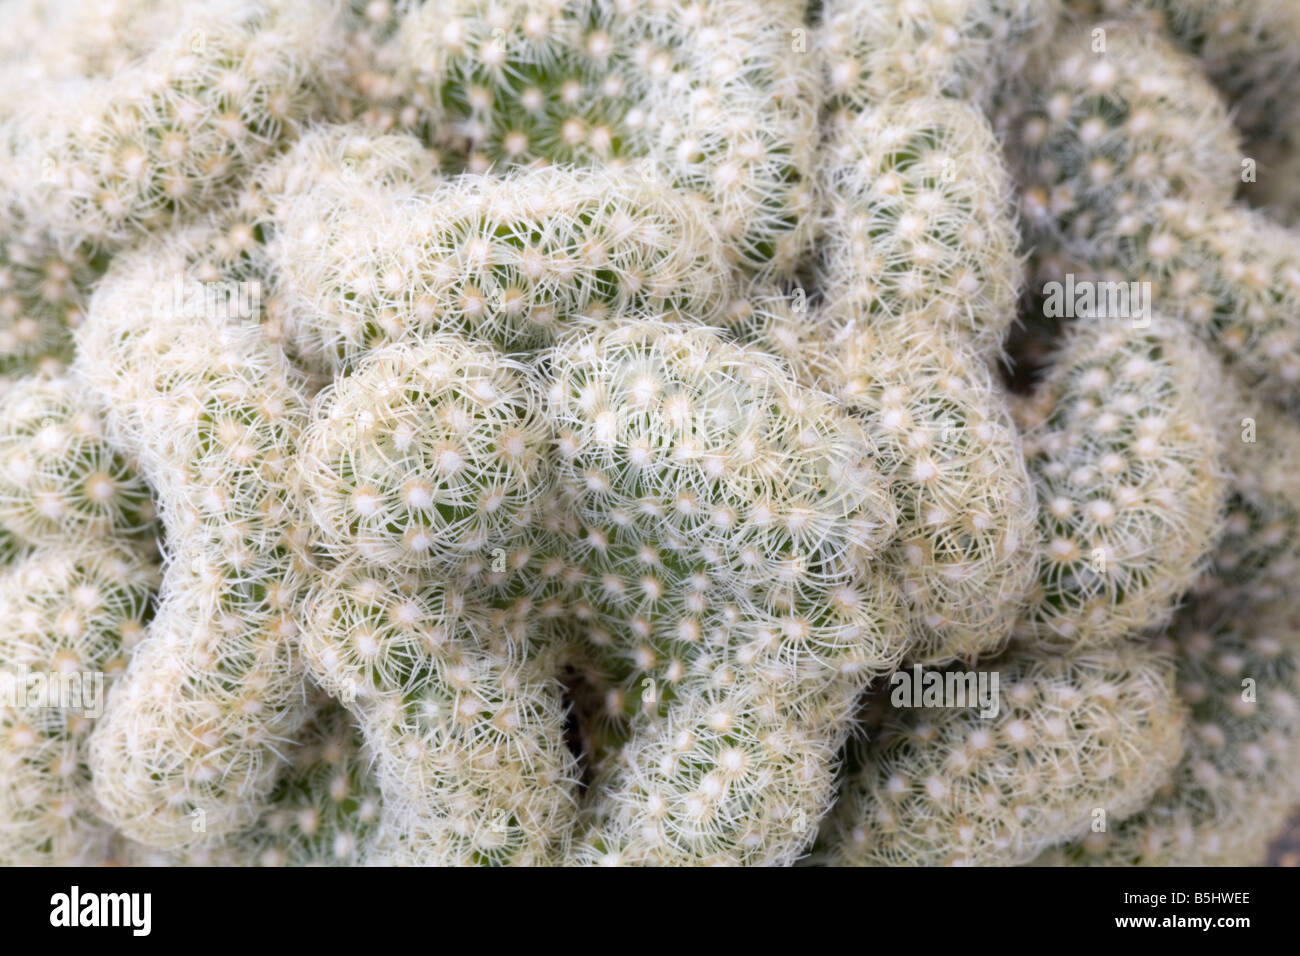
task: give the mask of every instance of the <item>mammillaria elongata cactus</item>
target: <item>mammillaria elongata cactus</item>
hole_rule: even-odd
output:
[[[1115,273],[1150,286],[1155,309],[1179,319],[1216,350],[1242,379],[1293,411],[1300,385],[1300,330],[1296,320],[1300,281],[1297,236],[1260,213],[1231,205],[1242,171],[1241,149],[1223,100],[1201,75],[1199,67],[1160,36],[1144,33],[1131,23],[1115,23],[1099,29],[1109,30],[1105,52],[1091,52],[1087,33],[1076,31],[1063,35],[1044,55],[1049,63],[1033,102],[1019,123],[1020,156],[1027,182],[1023,205],[1043,256],[1054,255],[1092,278],[1111,279]]]
[[[158,576],[156,562],[130,545],[107,536],[74,550],[58,545],[37,550],[0,573],[0,610],[6,623],[0,649],[5,661],[5,679],[13,682],[0,709],[0,863],[7,865],[89,865],[108,859],[114,829],[100,819],[89,767],[88,739],[104,706],[104,692],[121,676],[149,624]],[[44,691],[33,696],[32,681],[41,680]]]
[[[106,813],[129,837],[165,848],[201,844],[254,821],[282,763],[273,746],[278,738],[295,733],[308,715],[303,699],[301,667],[296,663],[294,602],[303,583],[306,528],[294,506],[290,475],[307,408],[302,379],[252,322],[231,320],[236,296],[209,312],[190,262],[202,256],[216,235],[202,226],[163,247],[119,258],[98,292],[82,329],[79,371],[105,410],[110,430],[135,454],[158,496],[167,538],[167,560],[157,617],[92,738],[97,793]],[[171,299],[170,276],[184,277],[181,301]]]
[[[96,39],[108,49],[118,48],[125,37],[142,47],[138,56],[104,74],[93,63],[84,74],[38,86],[39,95],[15,114],[16,167],[28,180],[18,198],[34,224],[46,226],[63,244],[74,238],[111,248],[229,198],[241,177],[313,115],[331,82],[343,41],[340,3],[268,0],[236,6],[200,0],[169,11],[142,0],[127,5],[127,16],[104,27],[108,35]]]
[[[140,536],[153,528],[154,508],[150,491],[135,467],[106,440],[104,423],[73,381],[66,378],[49,379],[30,378],[21,380],[0,400],[0,526],[31,544],[59,544],[67,539],[113,532]]]
[[[1027,459],[1036,484],[1046,540],[1039,564],[1039,578],[1025,626],[1039,638],[1074,647],[1099,646],[1166,621],[1178,596],[1191,587],[1217,534],[1224,482],[1214,464],[1220,448],[1202,392],[1211,356],[1162,316],[1154,317],[1148,329],[1134,329],[1131,318],[1098,319],[1089,328],[1072,328],[1048,380],[1021,406]]]
[[[1042,862],[1080,862],[1092,865],[1248,865],[1258,862],[1266,844],[1289,812],[1296,788],[1293,740],[1300,717],[1300,704],[1294,621],[1280,605],[1258,606],[1254,619],[1231,622],[1203,606],[1187,608],[1166,639],[1177,659],[1179,692],[1192,711],[1186,730],[1186,751],[1174,774],[1145,809],[1112,828],[1100,830],[1050,851]]]
[[[806,393],[780,364],[727,342],[710,330],[687,331],[645,321],[562,342],[552,358],[551,404],[557,432],[560,481],[573,487],[575,513],[584,533],[577,553],[585,571],[584,595],[594,614],[588,639],[637,690],[628,741],[597,786],[593,831],[581,852],[608,863],[777,862],[792,860],[806,844],[828,799],[833,755],[845,732],[854,689],[898,663],[904,644],[896,600],[867,567],[895,527],[894,508],[870,463],[871,445],[861,426],[815,393]]]
[[[644,0],[460,0],[417,4],[402,20],[397,33],[399,72],[432,142],[475,171],[536,162],[602,166],[644,159],[684,192],[703,196],[730,257],[761,272],[790,273],[809,243],[813,209],[811,174],[819,93],[813,60],[795,52],[797,33],[803,29],[804,0],[777,0],[759,5],[739,0]]]
[[[416,195],[351,179],[325,192],[319,203],[289,204],[271,254],[280,269],[288,312],[295,317],[286,337],[303,361],[332,374],[351,369],[369,350],[401,338],[448,330],[488,341],[506,350],[537,349],[580,320],[632,310],[672,309],[702,320],[720,311],[728,268],[700,203],[673,193],[662,180],[617,171],[551,168],[514,172],[501,178],[467,177],[449,181],[423,180]]]
[[[1140,809],[1167,777],[1182,754],[1183,705],[1174,692],[1171,660],[1141,648],[1128,648],[1063,655],[1029,652],[1015,655],[1001,679],[1007,681],[1000,711],[991,721],[975,710],[907,711],[885,723],[861,770],[847,781],[832,824],[833,862],[883,865],[1025,863],[1044,848],[1088,832],[1097,808],[1120,820]]]
[[[248,0],[11,0],[0,48],[0,293],[0,674],[102,675],[104,714],[0,699],[0,862],[329,865],[1238,863],[1252,860],[1299,789],[1292,579],[1300,560],[1297,315],[1300,275],[1289,174],[1300,137],[1300,17],[1279,0],[776,0]],[[1150,284],[1150,307],[1131,314],[1034,315],[1050,281]],[[994,706],[902,706],[886,691],[903,666],[953,678],[1001,677]]]

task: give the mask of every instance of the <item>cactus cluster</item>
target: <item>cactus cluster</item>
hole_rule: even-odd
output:
[[[156,513],[152,493],[134,464],[106,439],[104,422],[77,384],[66,377],[48,379],[33,377],[21,379],[0,400],[0,522],[9,533],[35,545],[60,545],[69,538],[92,537],[112,532],[141,537],[151,531]]]
[[[178,852],[160,850],[116,835],[105,856],[114,863],[136,866],[345,866],[358,864],[371,850],[380,816],[381,796],[370,769],[370,757],[354,720],[341,704],[316,691],[313,718],[296,737],[286,770],[267,800],[267,807],[257,822],[233,839],[213,845],[197,846]]]
[[[413,111],[412,126],[440,153],[447,168],[479,172],[537,164],[597,166],[637,163],[664,174],[678,190],[705,198],[729,258],[760,271],[790,272],[808,245],[814,204],[811,180],[819,90],[814,60],[791,52],[807,47],[803,0],[780,0],[759,5],[740,0],[682,3],[677,0],[521,0],[458,0],[412,4],[393,38],[396,85]]]
[[[1300,327],[1297,322],[1300,272],[1295,235],[1263,214],[1232,203],[1249,165],[1223,99],[1192,62],[1161,35],[1144,32],[1131,21],[1099,25],[1106,50],[1092,53],[1090,34],[1080,30],[1064,34],[1044,55],[1051,64],[1019,123],[1016,155],[1024,170],[1023,209],[1045,274],[1072,269],[1091,278],[1148,284],[1155,309],[1183,323],[1209,345],[1253,388],[1295,412],[1300,384]]]
[[[1039,639],[1078,648],[1100,645],[1166,622],[1177,598],[1192,586],[1219,533],[1224,481],[1215,464],[1221,451],[1205,399],[1209,389],[1220,384],[1205,372],[1213,360],[1194,339],[1180,338],[1161,315],[1147,329],[1135,330],[1129,318],[1107,318],[1070,330],[1048,379],[1018,407],[1027,460],[1037,488],[1044,538],[1031,614],[1024,619],[1025,630]]]
[[[1177,690],[1190,709],[1185,750],[1173,774],[1146,807],[1113,829],[1093,832],[1052,849],[1038,862],[1159,866],[1257,865],[1270,841],[1289,814],[1297,784],[1293,742],[1300,722],[1300,689],[1294,645],[1294,611],[1274,604],[1256,606],[1251,620],[1232,620],[1199,603],[1188,608],[1175,627],[1160,641],[1177,655]]]
[[[175,865],[1223,865],[1255,862],[1300,792],[1300,616],[1289,586],[1300,564],[1300,239],[1296,232],[1300,17],[1280,0],[401,0],[118,0],[10,0],[0,55],[0,320],[0,863]]]
[[[306,582],[308,529],[292,494],[299,437],[308,417],[304,379],[254,325],[230,321],[239,311],[237,290],[210,310],[199,265],[222,236],[214,229],[201,226],[116,259],[98,290],[86,322],[78,331],[78,372],[89,394],[104,408],[110,434],[135,456],[153,489],[166,537],[166,561],[156,616],[132,666],[117,689],[90,741],[102,811],[133,839],[171,849],[209,840],[252,823],[281,770],[280,740],[297,732],[308,716],[295,640],[297,596]],[[214,278],[207,289],[232,290]],[[183,295],[171,296],[174,275]]]
[[[64,31],[90,49],[75,51],[76,69],[61,69],[14,112],[5,137],[13,142],[13,176],[19,184],[18,205],[64,244],[80,241],[110,249],[227,199],[242,177],[315,114],[331,85],[344,39],[341,3],[265,0],[235,7],[205,0],[185,4],[136,2],[101,22],[77,23],[73,18],[94,4],[83,0],[61,15],[69,19],[47,30],[55,36]]]
[[[373,353],[354,372],[317,396],[313,418],[299,451],[302,492],[323,550],[343,561],[353,554],[377,566],[458,574],[465,562],[511,544],[531,526],[550,489],[548,432],[541,410],[541,397],[525,366],[511,361],[490,347],[475,348],[458,336],[434,334],[413,347],[401,343]]]
[[[634,312],[675,311],[705,319],[720,312],[728,267],[701,203],[679,195],[660,179],[620,171],[552,168],[516,171],[499,178],[465,177],[441,182],[411,165],[408,154],[419,145],[410,137],[386,136],[370,148],[393,153],[383,167],[403,188],[388,189],[360,171],[320,188],[311,202],[282,203],[271,251],[283,292],[286,342],[303,364],[331,376],[349,370],[378,345],[446,330],[486,341],[510,351],[538,349],[582,320]],[[283,159],[289,180],[308,174],[313,151],[303,148]]]
[[[778,862],[796,858],[829,800],[834,755],[845,734],[855,691],[899,661],[904,645],[896,600],[869,566],[896,526],[893,506],[871,462],[871,441],[860,425],[821,396],[807,391],[777,362],[728,342],[711,329],[689,331],[642,320],[571,339],[555,349],[549,397],[559,451],[558,474],[581,529],[574,553],[585,573],[580,592],[592,656],[608,655],[607,675],[624,683],[633,705],[621,750],[595,784],[593,820],[578,857],[607,863]]]
[[[1148,648],[1127,646],[1100,651],[1022,652],[1000,674],[1007,683],[1000,712],[992,720],[973,710],[941,711],[934,717],[916,708],[890,717],[874,734],[861,768],[847,777],[826,840],[834,865],[1004,865],[1031,862],[1043,849],[1086,834],[1096,808],[1122,819],[1141,809],[1167,780],[1182,756],[1186,711],[1174,688],[1172,660]]]
[[[103,708],[106,688],[119,681],[149,625],[158,576],[156,560],[122,543],[107,539],[85,546],[49,545],[11,564],[0,576],[0,608],[6,627],[0,642],[4,657],[7,700],[0,704],[0,863],[7,865],[89,865],[107,858],[115,829],[102,818],[93,788],[88,742]]]

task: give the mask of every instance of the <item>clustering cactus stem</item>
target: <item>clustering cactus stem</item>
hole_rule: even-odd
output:
[[[832,318],[868,326],[883,336],[898,339],[919,326],[955,331],[982,354],[996,354],[1015,315],[1015,304],[1022,280],[1016,227],[1011,215],[1011,183],[999,158],[994,135],[978,112],[960,101],[925,97],[863,110],[834,124],[823,157],[823,179],[826,196],[817,280]]]
[[[20,201],[34,223],[47,227],[62,244],[81,240],[110,249],[229,199],[238,180],[311,116],[334,81],[332,68],[343,46],[341,5],[331,0],[323,4],[300,0],[259,0],[234,7],[214,0],[198,0],[165,14],[146,2],[128,4],[128,14],[110,26],[104,45],[112,49],[121,37],[146,38],[136,58],[103,76],[94,71],[46,84],[15,113],[16,163],[24,182]]]
[[[402,189],[375,188],[358,179],[345,182],[325,208],[310,203],[292,205],[280,225],[275,249],[291,323],[286,337],[305,363],[331,373],[349,370],[370,350],[405,337],[420,337],[444,330],[472,336],[511,351],[545,346],[566,328],[633,310],[678,310],[702,321],[718,311],[727,285],[721,244],[698,203],[674,194],[664,182],[624,171],[545,169],[516,172],[498,179],[471,176],[443,182],[426,181],[415,196]]]
[[[1019,123],[1018,158],[1025,172],[1024,208],[1047,273],[1078,267],[1085,279],[1142,283],[1150,289],[1155,310],[1182,320],[1220,355],[1247,384],[1293,410],[1300,391],[1300,331],[1296,319],[1300,281],[1295,236],[1257,213],[1230,205],[1243,171],[1241,150],[1226,107],[1192,61],[1159,36],[1120,22],[1109,25],[1105,52],[1093,52],[1087,31],[1067,31],[1048,51],[1036,95]]]
[[[805,30],[803,0],[756,4],[742,0],[648,0],[642,3],[583,0],[459,0],[417,4],[402,20],[396,37],[400,102],[414,107],[429,141],[474,173],[534,164],[615,165],[645,158],[683,193],[702,195],[735,262],[764,273],[790,273],[810,242],[814,198],[810,183],[819,95],[814,60],[796,41]]]
[[[1050,864],[1199,866],[1256,864],[1263,857],[1269,840],[1285,820],[1300,792],[1300,777],[1295,762],[1295,737],[1300,727],[1300,663],[1296,656],[1294,613],[1275,603],[1221,613],[1196,605],[1184,612],[1165,640],[1177,657],[1179,695],[1190,705],[1191,717],[1185,733],[1186,750],[1173,775],[1142,812],[1049,852],[1040,862]]]
[[[578,857],[612,863],[789,862],[805,849],[828,798],[835,750],[845,734],[855,688],[897,663],[904,646],[896,599],[867,565],[894,533],[895,509],[871,464],[871,441],[853,419],[799,386],[786,369],[757,351],[737,347],[710,330],[685,330],[645,320],[565,340],[552,353],[550,401],[559,445],[558,478],[572,490],[574,513],[583,532],[576,559],[584,569],[583,595],[591,617],[587,638],[595,653],[610,656],[609,672],[624,679],[631,712],[627,743],[594,788],[593,827]]]
[[[83,318],[86,291],[102,271],[102,257],[89,254],[82,246],[63,253],[44,230],[31,224],[20,211],[2,208],[13,201],[4,196],[6,187],[0,181],[0,391],[11,381],[33,372],[59,373],[65,370],[70,358],[71,332]]]
[[[909,657],[935,663],[996,651],[1006,642],[1032,580],[1025,557],[1035,544],[1034,499],[1002,391],[987,367],[1014,315],[1021,274],[1008,178],[996,155],[993,136],[977,110],[954,100],[924,96],[836,118],[825,150],[824,175],[827,198],[817,273],[824,304],[811,333],[792,327],[807,323],[800,316],[778,315],[753,326],[812,381],[860,414],[875,439],[901,515],[898,539],[885,557],[908,601],[915,644]]]
[[[1223,530],[1206,569],[1193,588],[1199,603],[1225,611],[1232,608],[1283,605],[1300,564],[1300,426],[1259,398],[1252,399],[1225,373],[1212,385],[1215,398],[1212,420],[1224,451],[1227,499],[1223,509]]]
[[[1001,87],[1023,65],[1028,55],[1046,39],[1061,13],[1061,0],[856,0],[825,0],[822,5],[821,53],[825,56],[828,100],[834,105],[859,112],[897,95],[929,94],[965,100],[985,109],[991,106]]]
[[[555,864],[564,858],[576,818],[576,765],[563,740],[564,714],[556,676],[558,669],[541,626],[526,604],[494,606],[483,590],[422,583],[417,576],[344,564],[320,577],[310,595],[304,622],[304,654],[326,688],[348,702],[376,759],[375,772],[384,806],[371,861],[406,865]]]
[[[1094,23],[1104,16],[1131,18],[1136,26],[1148,31],[1161,31],[1196,60],[1233,109],[1234,124],[1252,139],[1268,139],[1300,131],[1300,104],[1295,97],[1300,90],[1300,10],[1285,0],[1065,0],[1067,10],[1084,22]]]
[[[1036,639],[1066,647],[1096,647],[1167,622],[1178,598],[1193,585],[1219,532],[1224,489],[1218,436],[1211,425],[1205,387],[1214,358],[1166,317],[1157,314],[1147,328],[1135,329],[1132,318],[1085,320],[1071,330],[1042,389],[1019,406],[1027,460],[1036,485],[1044,542],[1038,565],[1038,582],[1023,629]]]
[[[874,440],[880,469],[888,478],[899,515],[899,530],[883,561],[909,604],[910,660],[935,665],[995,652],[1006,645],[1035,581],[1033,558],[1038,546],[1037,502],[1003,390],[981,357],[954,334],[914,331],[891,338],[850,322],[838,326],[818,311],[810,323],[770,304],[762,299],[740,335],[788,358],[807,380],[818,384],[860,417]]]
[[[151,493],[133,463],[108,442],[103,421],[78,383],[66,377],[51,379],[31,378],[18,381],[0,400],[0,526],[31,544],[56,544],[110,533],[143,536],[152,530],[155,516]]]
[[[91,740],[97,792],[107,817],[135,840],[165,849],[210,843],[255,821],[282,765],[281,746],[306,720],[302,667],[296,662],[294,604],[307,572],[302,552],[306,530],[292,503],[291,466],[308,409],[301,379],[264,337],[256,321],[232,316],[238,294],[225,298],[210,312],[193,268],[220,236],[206,227],[117,261],[97,293],[80,334],[79,371],[105,409],[111,434],[136,456],[157,494],[167,539],[167,561],[157,617]],[[177,282],[186,293],[178,302],[170,294]]]
[[[1096,819],[1119,821],[1137,812],[1168,779],[1182,754],[1186,710],[1174,690],[1173,660],[1146,648],[1127,646],[1064,655],[1021,650],[987,666],[1000,677],[1001,699],[999,713],[989,718],[976,705],[953,709],[912,708],[893,711],[885,721],[858,771],[847,779],[825,838],[828,861],[841,865],[974,865],[1027,863],[1052,844],[1084,835]]]
[[[104,537],[70,546],[57,545],[38,549],[0,573],[0,614],[5,626],[0,636],[0,680],[8,684],[0,701],[0,865],[95,865],[109,858],[114,829],[99,818],[89,759],[89,738],[103,709],[105,692],[118,681],[149,626],[158,579],[157,563],[128,544]]]
[[[116,862],[139,866],[352,866],[369,859],[381,813],[382,799],[371,768],[372,760],[353,718],[341,704],[316,691],[313,716],[298,734],[282,778],[268,798],[266,807],[256,824],[217,845],[195,847],[180,853],[163,851],[119,837],[113,842],[112,857]]]
[[[320,530],[320,545],[341,561],[354,554],[376,565],[401,570],[434,570],[455,575],[469,558],[482,558],[498,547],[508,547],[535,523],[549,491],[549,431],[541,411],[541,397],[530,369],[486,346],[473,347],[457,336],[443,333],[424,338],[418,346],[395,345],[372,353],[353,374],[317,396],[312,425],[303,438],[299,462],[307,508]]]

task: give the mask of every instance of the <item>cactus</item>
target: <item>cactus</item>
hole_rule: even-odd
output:
[[[818,94],[816,71],[805,49],[804,0],[788,0],[758,5],[739,0],[596,2],[592,0],[458,0],[414,6],[398,27],[398,84],[435,146],[457,157],[473,172],[537,163],[605,166],[645,157],[682,192],[703,195],[731,255],[744,267],[766,273],[789,273],[809,244],[813,194],[810,185]]]
[[[829,115],[821,178],[826,196],[815,276],[825,305],[818,334],[780,334],[785,351],[802,338],[794,364],[864,418],[884,455],[901,518],[898,538],[885,561],[908,601],[913,660],[935,663],[997,651],[1006,643],[1031,581],[1021,554],[1034,540],[1032,495],[1004,398],[984,364],[999,355],[1022,281],[1007,173],[997,156],[994,136],[976,107],[990,108],[994,48],[1025,56],[1057,16],[1054,5],[956,3],[938,6],[841,2],[826,6],[820,33],[828,64]]]
[[[543,511],[550,507],[550,430],[531,368],[448,331],[369,351],[354,372],[318,395],[300,453],[300,494],[321,528],[320,551],[333,569],[323,572],[307,601],[303,639],[305,657],[326,688],[348,701],[374,754],[385,808],[369,861],[410,865],[554,863],[564,859],[576,817],[576,765],[563,743],[555,638],[527,595],[546,591],[531,551]],[[423,584],[416,572],[433,573],[447,583]]]
[[[1221,609],[1264,606],[1284,601],[1300,560],[1300,427],[1258,399],[1248,399],[1244,391],[1227,375],[1220,375],[1213,393],[1217,396],[1213,418],[1225,455],[1227,495],[1223,513],[1223,531],[1208,566],[1193,588],[1199,603]]]
[[[379,821],[381,798],[369,769],[369,758],[354,722],[346,710],[335,702],[322,700],[316,714],[297,737],[289,768],[268,799],[269,807],[255,827],[236,838],[228,858],[232,866],[254,861],[263,866],[353,865],[365,859]]]
[[[1000,352],[1002,336],[1012,320],[1020,275],[1007,174],[992,153],[993,136],[975,110],[955,101],[921,96],[889,109],[868,109],[838,124],[827,146],[824,172],[827,200],[817,278],[825,303],[808,324],[800,316],[767,315],[746,333],[772,343],[813,381],[860,415],[875,439],[901,515],[898,540],[885,557],[911,607],[912,657],[931,664],[998,650],[1006,642],[1032,580],[1024,557],[1036,538],[1032,491],[1003,394],[985,363]]]
[[[405,336],[424,336],[439,330],[460,332],[511,350],[539,347],[579,321],[630,310],[678,309],[703,321],[720,306],[719,278],[725,271],[717,237],[696,203],[675,195],[660,180],[601,170],[542,169],[517,172],[503,178],[469,177],[427,185],[418,197],[357,182],[345,183],[337,201],[325,206],[288,204],[275,249],[290,314],[303,316],[288,331],[288,338],[305,364],[333,373],[350,369],[370,350]]]
[[[232,11],[226,4],[200,1],[182,7],[179,19],[167,23],[141,2],[111,28],[114,36],[146,36],[150,41],[137,59],[102,77],[92,73],[38,86],[38,95],[15,114],[16,133],[23,143],[12,158],[27,185],[21,196],[25,212],[62,242],[84,241],[99,247],[117,248],[144,232],[164,228],[193,213],[214,207],[230,197],[234,184],[318,109],[343,42],[340,6],[293,0],[260,0]]]
[[[1205,400],[1203,371],[1215,360],[1169,320],[1157,314],[1147,328],[1135,329],[1130,318],[1083,320],[1073,327],[1040,391],[1020,406],[1026,457],[1037,488],[1045,542],[1039,560],[1039,579],[1024,626],[1035,639],[1065,647],[1094,648],[1166,622],[1179,596],[1193,585],[1221,528],[1219,516],[1225,492],[1223,475],[1216,465],[1220,447]]]
[[[400,570],[429,570],[455,576],[466,559],[507,545],[533,525],[549,491],[549,432],[541,412],[541,399],[528,368],[486,347],[473,348],[452,334],[441,333],[422,339],[418,347],[399,344],[372,353],[355,372],[316,397],[312,424],[302,438],[298,462],[308,512],[320,530],[319,545],[339,561],[354,554],[375,565]]]
[[[931,94],[965,100],[988,109],[1001,87],[1043,41],[1059,17],[1061,0],[941,0],[922,4],[913,0],[826,0],[822,5],[821,51],[826,64],[827,97],[832,105],[858,112],[898,94]]]
[[[149,489],[132,463],[107,442],[102,421],[78,384],[67,378],[50,379],[30,378],[21,380],[0,399],[0,522],[8,531],[30,543],[56,545],[110,534],[141,536],[152,530],[155,509]]]
[[[458,590],[387,571],[342,565],[317,579],[304,614],[303,652],[326,689],[348,702],[376,759],[376,772],[383,799],[383,813],[371,861],[403,864],[554,863],[563,858],[576,813],[574,760],[562,742],[563,711],[541,631],[526,609],[494,608],[480,590]]]
[[[839,865],[1001,865],[1030,862],[1048,846],[1087,833],[1099,809],[1112,821],[1135,814],[1168,779],[1182,754],[1186,710],[1174,691],[1172,659],[1133,644],[1062,655],[1018,649],[988,666],[1004,688],[998,713],[987,719],[974,707],[933,710],[919,706],[890,713],[867,751],[862,768],[843,782],[840,801],[824,835],[827,861]]]
[[[1094,51],[1089,30],[1067,31],[1043,54],[1036,94],[1019,123],[1013,155],[1025,172],[1023,206],[1029,226],[1080,256],[1095,253],[1113,256],[1115,249],[1107,243],[1122,217],[1159,216],[1161,199],[1194,199],[1205,209],[1225,208],[1232,200],[1239,179],[1240,141],[1221,96],[1206,82],[1195,62],[1177,53],[1164,38],[1121,22],[1099,26],[1107,31],[1104,51]]]
[[[83,316],[86,291],[102,271],[102,257],[92,256],[81,247],[65,253],[58,250],[49,236],[24,221],[22,214],[0,211],[0,376],[37,369],[52,362],[59,368],[66,364],[72,330],[79,324]]]
[[[1004,645],[1033,586],[1032,555],[1038,543],[1037,510],[1018,435],[1008,413],[1004,393],[976,355],[933,334],[909,336],[905,343],[883,346],[871,359],[872,375],[851,377],[845,390],[851,404],[867,415],[900,511],[900,533],[884,559],[908,601],[914,641],[907,658],[930,665],[995,652]],[[838,359],[851,369],[869,353],[874,338],[860,333]]]
[[[550,401],[559,451],[557,479],[573,494],[572,508],[583,531],[576,558],[585,571],[582,596],[590,611],[586,640],[641,705],[628,715],[627,744],[597,782],[578,859],[611,863],[789,862],[803,851],[828,800],[836,749],[846,730],[855,688],[897,663],[904,646],[896,600],[865,565],[892,535],[895,510],[869,463],[871,445],[862,429],[815,394],[804,393],[783,367],[706,329],[688,330],[658,321],[636,321],[564,340],[552,352]]]
[[[0,865],[94,865],[108,858],[114,830],[101,820],[92,785],[87,741],[104,704],[103,693],[120,678],[149,625],[159,570],[154,562],[123,543],[104,537],[37,549],[0,573],[0,611],[6,626],[0,637],[0,679],[11,682],[16,695],[0,702]]]
[[[1238,605],[1225,616],[1199,605],[1187,608],[1165,639],[1177,656],[1179,693],[1191,707],[1185,753],[1172,778],[1141,813],[1048,852],[1040,862],[1056,865],[1146,865],[1175,866],[1255,865],[1263,858],[1268,841],[1285,820],[1300,791],[1300,777],[1295,766],[1295,737],[1300,721],[1300,661],[1296,659],[1294,614],[1276,604],[1255,606],[1246,615]]]
[[[887,476],[899,514],[899,531],[883,560],[909,605],[910,661],[936,665],[1000,651],[1009,638],[1036,581],[1032,556],[1038,548],[1037,502],[1004,393],[981,359],[957,336],[913,331],[895,341],[850,323],[837,327],[817,310],[809,323],[779,307],[780,299],[771,297],[747,304],[748,323],[736,334],[784,357],[860,417],[875,441],[880,469]]]
[[[383,801],[369,767],[371,758],[352,718],[343,706],[318,692],[313,717],[298,734],[284,774],[267,800],[267,807],[256,824],[216,846],[198,847],[180,854],[161,851],[119,837],[113,844],[112,859],[130,865],[169,866],[350,866],[364,862],[372,848]]]
[[[1044,246],[1045,270],[1063,271],[1050,255],[1079,265],[1087,278],[1150,283],[1155,310],[1179,318],[1229,362],[1246,383],[1287,407],[1295,404],[1300,374],[1295,304],[1300,282],[1294,235],[1256,213],[1229,205],[1241,175],[1240,147],[1223,103],[1193,62],[1160,37],[1121,23],[1110,26],[1105,53],[1091,53],[1087,33],[1068,32],[1048,51],[1042,89],[1019,124],[1020,159],[1027,179],[1023,205],[1034,234]]]
[[[253,0],[8,0],[0,46],[0,375],[0,672],[76,652],[114,682],[98,720],[0,699],[0,861],[171,865],[646,865],[1232,863],[1252,861],[1297,791],[1292,720],[1300,391],[1300,273],[1287,176],[1300,135],[1300,16],[1283,0]],[[900,668],[965,679],[961,669],[1006,678],[981,707],[889,705]]]
[[[110,435],[135,455],[158,497],[167,537],[167,562],[156,619],[91,740],[91,760],[103,812],[131,838],[164,850],[209,843],[254,822],[283,762],[276,745],[306,720],[302,669],[295,659],[293,606],[305,577],[304,528],[293,507],[289,468],[307,412],[303,383],[252,322],[230,318],[234,295],[210,312],[196,291],[178,303],[169,298],[174,281],[191,290],[198,288],[190,262],[201,258],[221,236],[206,227],[116,261],[93,300],[79,339],[78,370],[104,407]]]
[[[927,327],[955,330],[983,354],[995,353],[1015,316],[1015,303],[1021,281],[1015,224],[1011,217],[1011,186],[991,131],[978,113],[966,104],[946,99],[918,98],[884,108],[869,108],[836,125],[825,150],[822,171],[827,198],[817,279],[833,318],[869,326],[884,336],[900,337],[921,322]]]
[[[1102,16],[1128,16],[1149,32],[1162,32],[1195,59],[1232,107],[1235,125],[1251,138],[1274,136],[1278,130],[1289,131],[1300,129],[1300,113],[1296,112],[1295,95],[1300,89],[1300,12],[1291,4],[1277,0],[1065,0],[1068,11],[1087,22]]]

